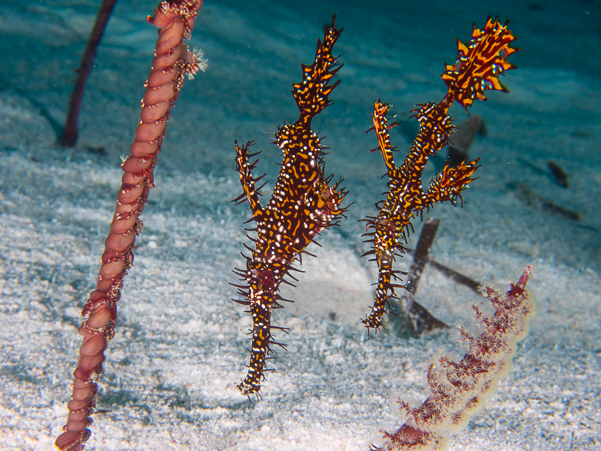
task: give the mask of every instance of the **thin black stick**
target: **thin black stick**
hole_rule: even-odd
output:
[[[410,269],[406,286],[407,290],[400,295],[398,305],[400,316],[392,317],[392,322],[396,324],[400,335],[408,332],[413,336],[417,336],[427,331],[438,329],[449,328],[446,324],[436,318],[424,307],[416,301],[414,297],[422,274],[427,263],[430,262],[429,251],[435,238],[440,223],[440,219],[430,218],[425,221],[415,250],[412,264]],[[389,302],[394,302],[393,298],[389,298]]]
[[[77,143],[78,137],[78,118],[87,80],[91,72],[98,47],[111,14],[117,0],[104,0],[98,12],[94,26],[91,32],[82,58],[80,67],[77,71],[78,75],[76,81],[72,94],[68,113],[60,144],[65,147],[73,147]]]
[[[451,280],[457,283],[465,286],[477,293],[480,294],[480,288],[482,285],[482,283],[468,277],[452,269],[437,262],[431,257],[430,257],[428,261],[429,264]]]
[[[424,223],[416,248],[413,255],[413,261],[410,269],[407,283],[408,291],[415,296],[418,285],[426,264],[430,260],[429,252],[434,240],[440,223],[440,219],[434,218],[428,218]]]

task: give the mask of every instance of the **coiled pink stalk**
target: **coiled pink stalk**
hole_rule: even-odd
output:
[[[96,405],[97,379],[102,370],[108,339],[113,338],[117,315],[117,305],[125,276],[132,264],[135,238],[142,230],[142,222],[139,218],[146,202],[150,189],[154,187],[153,174],[171,110],[183,85],[185,74],[191,77],[200,69],[205,70],[204,62],[183,43],[183,39],[189,39],[197,15],[204,0],[165,0],[160,3],[152,17],[148,17],[148,21],[159,28],[154,58],[141,105],[142,109],[129,157],[121,164],[124,172],[114,215],[106,241],[96,288],[90,295],[81,314],[87,317],[78,331],[83,337],[78,364],[73,374],[75,379],[71,399],[68,405],[69,414],[64,430],[55,443],[58,448],[64,451],[82,450],[84,442],[90,437],[91,416]]]

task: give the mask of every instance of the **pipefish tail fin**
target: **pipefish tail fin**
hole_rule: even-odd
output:
[[[317,48],[313,64],[309,66],[301,64],[303,72],[303,82],[294,84],[292,93],[301,113],[300,119],[309,120],[322,111],[326,107],[332,103],[328,96],[339,83],[340,79],[331,85],[330,83],[343,64],[338,64],[338,58],[332,55],[333,48],[343,30],[335,28],[335,20],[336,16],[334,15],[330,26],[325,26],[323,42],[318,38]]]
[[[507,29],[508,21],[502,25],[497,19],[493,19],[489,16],[483,31],[478,29],[474,22],[472,39],[468,45],[457,39],[458,52],[456,64],[446,64],[446,70],[441,76],[449,89],[445,98],[447,105],[456,101],[466,109],[473,104],[474,99],[487,100],[484,91],[489,90],[496,90],[504,92],[508,92],[507,88],[500,82],[499,77],[509,70],[517,68],[514,64],[507,62],[508,56],[521,49],[510,47],[511,42],[518,38]]]

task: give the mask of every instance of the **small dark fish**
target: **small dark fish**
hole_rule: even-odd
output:
[[[560,186],[564,188],[568,188],[568,176],[565,170],[551,160],[547,160],[547,165],[555,179]]]
[[[88,152],[99,155],[104,156],[106,156],[108,153],[105,147],[104,146],[92,147],[89,146],[86,148]]]
[[[576,221],[580,221],[580,214],[574,211],[564,207],[558,205],[544,199],[541,199],[541,204],[544,210],[547,210],[552,212],[557,213],[569,219]]]
[[[511,183],[507,186],[516,192],[519,198],[525,201],[529,205],[538,205],[542,210],[558,214],[570,220],[579,221],[581,218],[580,214],[570,209],[556,204],[551,200],[537,194],[533,192],[527,184],[523,183]]]

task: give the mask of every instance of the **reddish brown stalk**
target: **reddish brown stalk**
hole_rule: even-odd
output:
[[[164,136],[171,109],[183,84],[185,75],[191,76],[203,65],[197,56],[189,51],[182,39],[188,39],[203,0],[165,0],[159,4],[153,17],[148,17],[148,21],[159,28],[154,58],[141,105],[142,109],[129,157],[121,164],[124,172],[114,215],[106,241],[95,292],[90,294],[82,313],[87,318],[77,332],[84,337],[77,366],[73,374],[75,378],[71,400],[68,404],[69,415],[63,432],[54,443],[61,450],[81,450],[91,433],[88,428],[92,423],[91,415],[96,405],[97,379],[102,370],[108,339],[112,338],[117,317],[117,304],[125,275],[132,264],[135,238],[142,230],[141,215],[150,189],[154,187],[153,172]]]
[[[77,77],[71,98],[65,126],[63,132],[60,142],[61,146],[72,147],[77,143],[78,137],[78,119],[86,84],[92,68],[94,59],[105,29],[115,4],[117,0],[104,0],[99,10],[92,30],[89,37],[79,69],[77,71]]]

